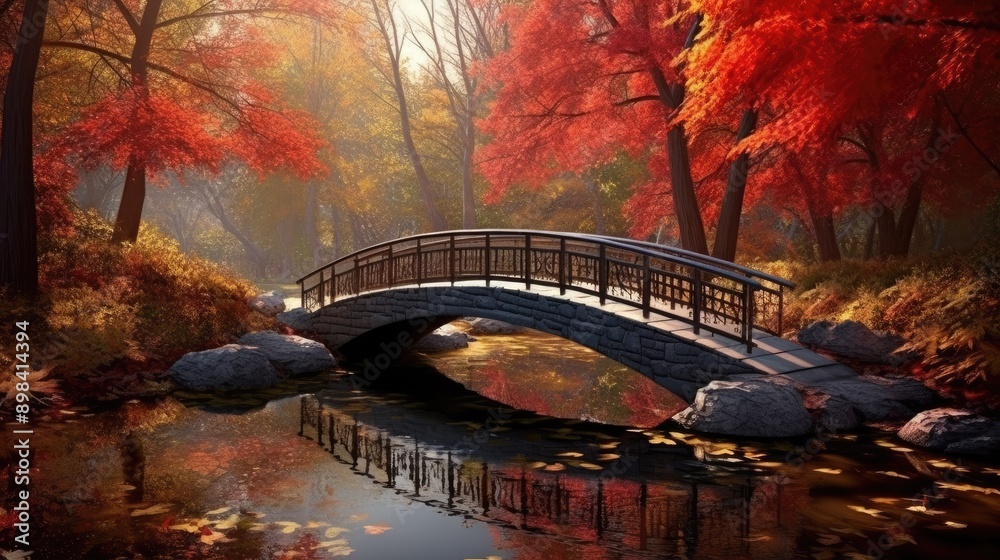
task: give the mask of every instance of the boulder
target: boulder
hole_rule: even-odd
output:
[[[474,335],[506,335],[515,334],[523,332],[526,328],[498,320],[482,318],[470,318],[465,320],[470,326],[469,332]]]
[[[817,428],[826,432],[837,433],[854,429],[860,425],[861,421],[852,404],[843,398],[822,394],[813,394],[805,399],[805,406],[814,415]]]
[[[713,381],[698,391],[692,405],[672,418],[686,428],[707,433],[755,437],[789,437],[802,435],[812,431],[813,422],[800,394],[793,386],[757,381]]]
[[[321,343],[298,336],[292,335],[284,335],[270,331],[263,331],[244,335],[239,341],[242,345],[255,348],[265,355],[275,367],[294,376],[301,375],[329,370],[336,365],[336,361],[326,347]]]
[[[474,341],[473,337],[449,324],[441,327],[429,334],[419,339],[412,347],[415,350],[426,353],[433,353],[459,349],[468,347],[469,342]]]
[[[819,321],[808,326],[800,331],[797,336],[799,342],[805,345],[827,351],[833,354],[867,363],[882,364],[896,366],[900,365],[909,357],[895,353],[906,341],[897,335],[882,331],[873,331],[861,323],[854,321],[846,321],[834,324],[828,321]]]
[[[936,393],[917,379],[907,376],[882,377],[882,376],[867,375],[860,378],[881,386],[887,389],[893,398],[915,411],[925,410],[933,406],[938,397]]]
[[[860,377],[813,383],[812,388],[821,393],[849,403],[864,421],[880,421],[907,418],[913,417],[914,410],[898,400],[892,390],[878,383],[874,383],[866,378]]]
[[[285,311],[284,294],[278,291],[271,291],[260,294],[250,301],[250,307],[268,316],[275,316],[279,313]]]
[[[922,412],[909,421],[898,433],[899,438],[918,446],[952,453],[986,455],[993,455],[1000,452],[1000,422],[965,410],[950,408],[938,408]]]
[[[277,321],[296,331],[312,331],[312,313],[304,308],[299,307],[283,312],[278,313],[276,316]]]
[[[196,391],[234,391],[266,388],[278,382],[281,378],[274,367],[264,354],[255,348],[234,344],[230,344],[219,348],[186,354],[171,367],[168,372],[172,379],[183,388]]]

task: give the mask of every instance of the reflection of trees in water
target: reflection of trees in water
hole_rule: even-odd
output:
[[[361,424],[357,417],[323,405],[314,397],[302,397],[302,435],[318,442],[342,463],[415,500],[499,526],[502,530],[494,531],[498,547],[518,549],[518,558],[558,558],[537,550],[537,532],[555,538],[555,546],[578,546],[592,552],[608,549],[666,555],[780,558],[792,556],[795,538],[808,497],[807,488],[782,484],[773,477],[733,477],[729,484],[691,480],[643,480],[631,472],[620,478],[607,476],[608,470],[593,474],[548,472],[509,465],[509,460],[472,458],[486,453],[462,451],[462,440],[441,423],[437,438],[426,425],[416,426],[405,435],[390,434],[391,428]],[[518,545],[522,537],[536,549],[528,552]],[[508,459],[518,452],[505,448]],[[441,445],[442,437],[453,445]]]

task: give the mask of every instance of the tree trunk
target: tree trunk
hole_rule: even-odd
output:
[[[691,172],[687,141],[683,125],[676,125],[668,131],[668,155],[670,164],[672,193],[675,212],[679,226],[682,248],[708,255],[708,249],[702,217],[695,192]]]
[[[829,211],[814,211],[810,207],[810,216],[812,223],[817,244],[820,261],[837,261],[841,260],[841,255],[837,240],[833,214]]]
[[[128,168],[121,201],[115,223],[113,241],[120,243],[136,241],[141,221],[146,191],[146,165],[142,154],[132,152]],[[131,71],[134,82],[132,86],[143,96],[147,96],[148,58],[162,0],[147,0],[141,19],[135,34],[135,41],[131,58]]]
[[[878,234],[878,258],[903,257],[908,255],[920,208],[922,197],[922,178],[910,183],[898,220],[893,209],[881,202],[876,203],[880,211],[876,218]]]
[[[714,257],[729,261],[735,261],[739,235],[739,231],[748,172],[749,156],[748,152],[743,152],[731,163],[720,213],[713,252]],[[743,114],[736,137],[736,144],[748,137],[755,130],[757,119],[757,112],[752,109],[746,109]]]
[[[463,154],[463,229],[473,229],[477,228],[476,211],[476,204],[474,188],[474,158],[476,139],[476,131],[474,121],[474,115],[470,114],[467,118]]]
[[[2,140],[0,140],[0,286],[9,289],[13,294],[36,295],[38,290],[37,231],[33,169],[33,136],[32,119],[33,91],[47,15],[48,0],[26,0],[19,35],[8,76],[3,106]]]

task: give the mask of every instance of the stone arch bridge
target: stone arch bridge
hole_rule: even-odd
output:
[[[855,377],[854,371],[781,337],[783,292],[795,286],[786,280],[704,255],[644,242],[586,234],[513,230],[464,230],[418,235],[376,245],[336,260],[300,279],[303,306],[312,311],[312,326],[328,346],[348,356],[382,350],[393,354],[441,325],[460,317],[480,317],[500,320],[566,338],[629,366],[691,402],[698,389],[715,380],[755,374],[781,374],[805,384]]]

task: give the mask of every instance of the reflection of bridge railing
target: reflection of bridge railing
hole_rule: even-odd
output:
[[[783,508],[782,489],[774,477],[735,476],[723,484],[686,477],[666,478],[651,474],[658,469],[642,467],[642,461],[673,463],[677,455],[633,455],[633,461],[607,463],[604,471],[545,472],[510,464],[513,458],[520,455],[524,461],[551,457],[554,448],[546,449],[533,440],[522,440],[508,448],[486,445],[471,449],[467,430],[427,418],[410,409],[388,409],[380,414],[348,412],[327,404],[315,395],[301,396],[300,435],[316,442],[344,465],[417,502],[504,527],[522,529],[570,544],[596,544],[622,552],[622,557],[673,557],[683,550],[693,557],[790,557],[788,551],[774,553],[770,537],[748,542],[749,537],[781,529]],[[794,499],[791,515],[784,510],[784,523],[797,528],[797,503],[808,490],[791,484],[785,491],[785,499]],[[785,546],[774,538],[773,546]]]
[[[418,235],[379,244],[338,259],[300,279],[303,306],[311,310],[367,292],[437,282],[478,281],[513,281],[526,284],[556,287],[562,293],[571,290],[597,296],[602,304],[611,301],[628,304],[642,311],[645,318],[654,313],[691,324],[696,334],[702,329],[744,342],[752,349],[753,328],[780,335],[784,288],[794,286],[788,281],[707,256],[648,243],[594,235],[538,231],[506,230],[462,230]]]

